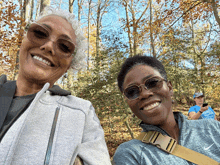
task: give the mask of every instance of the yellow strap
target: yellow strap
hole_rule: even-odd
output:
[[[210,158],[209,157],[197,152],[182,146],[172,141],[176,141],[174,139],[168,136],[162,135],[161,133],[154,131],[150,131],[148,132],[141,132],[141,133],[136,139],[140,140],[145,143],[149,143],[154,145],[163,150],[171,154],[186,160],[199,165],[220,165],[218,162]]]

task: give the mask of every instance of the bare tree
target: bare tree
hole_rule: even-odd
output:
[[[97,7],[97,9],[96,14],[97,12],[96,19],[96,57],[99,57],[100,53],[100,38],[101,22],[103,14],[107,12],[107,10],[106,12],[108,6],[109,6],[110,1],[108,0],[103,0],[105,1],[98,0]]]
[[[130,11],[132,17],[131,20],[131,24],[128,16],[128,12],[126,16],[127,21],[126,22],[126,26],[132,26],[133,30],[133,47],[132,45],[133,49],[133,54],[132,52],[131,56],[137,54],[137,47],[139,35],[138,34],[139,23],[140,23],[148,8],[150,3],[149,4],[149,0],[148,3],[139,17],[140,18],[135,18],[137,17],[136,14],[137,11],[134,8],[134,0],[123,0],[122,2],[125,3],[125,8],[129,7],[130,8],[125,10],[128,11]],[[132,34],[130,33],[132,32],[128,31],[129,34]],[[130,1],[130,3],[128,2]]]
[[[22,5],[21,16],[25,21],[26,6],[27,2],[27,1],[28,0],[21,0],[20,3]]]
[[[31,12],[32,0],[26,0],[25,13],[25,21],[28,22],[31,18]]]
[[[34,4],[34,0],[31,0],[31,4],[30,13],[30,20],[34,19],[33,18]]]
[[[213,11],[214,16],[220,28],[220,19],[218,15],[218,12],[216,2],[215,0],[211,0],[211,3]]]
[[[78,0],[78,21],[81,21],[81,11],[83,3],[83,0]]]
[[[128,5],[127,0],[124,1],[125,5],[126,17],[126,24],[127,32],[129,40],[130,55],[131,56],[133,56],[132,41],[131,34],[129,16],[128,11],[129,13],[128,9]]]
[[[75,0],[69,0],[69,12],[72,13],[73,13],[73,4]]]
[[[88,12],[88,48],[87,63],[87,70],[89,70],[89,66],[90,54],[90,44],[89,46],[90,40],[90,20],[91,10],[91,6],[92,0],[88,0],[89,9]]]
[[[150,40],[151,44],[152,52],[154,57],[156,57],[155,49],[154,44],[153,34],[152,29],[153,31],[152,26],[152,0],[148,1],[150,2],[150,38],[151,42]]]
[[[40,12],[44,11],[43,10],[46,6],[50,6],[51,1],[49,0],[41,0],[40,7]]]

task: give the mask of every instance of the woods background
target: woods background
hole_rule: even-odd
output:
[[[219,0],[114,0],[5,0],[0,0],[0,63],[0,74],[6,74],[10,80],[16,79],[19,67],[18,53],[26,25],[33,19],[37,18],[40,12],[46,6],[50,5],[57,8],[61,8],[75,14],[77,19],[81,22],[83,30],[88,41],[87,61],[87,67],[80,71],[73,74],[69,72],[57,82],[63,88],[70,91],[74,95],[91,101],[105,131],[105,135],[111,157],[119,144],[130,139],[138,134],[141,128],[138,128],[139,120],[135,117],[133,117],[131,112],[125,103],[116,83],[117,74],[123,61],[128,57],[138,54],[144,54],[153,56],[159,59],[164,65],[168,74],[168,79],[172,82],[174,90],[174,110],[182,111],[186,115],[189,108],[193,103],[193,95],[195,91],[202,91],[205,95],[206,100],[219,116],[220,104],[220,48],[219,35],[220,29],[219,4]]]

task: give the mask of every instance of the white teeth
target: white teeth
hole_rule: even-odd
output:
[[[159,105],[159,102],[154,102],[156,103],[150,104],[150,105],[143,108],[143,110],[149,110],[154,108]]]
[[[48,65],[49,66],[51,66],[51,63],[50,62],[45,60],[42,58],[38,56],[33,56],[33,58],[38,60]]]

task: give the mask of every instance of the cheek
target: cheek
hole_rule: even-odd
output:
[[[129,106],[133,113],[135,113],[135,114],[139,112],[139,107],[137,101],[127,101],[128,106]]]
[[[67,68],[69,68],[71,64],[72,60],[72,58],[70,59],[60,58],[62,59],[59,59],[60,66],[66,69]]]
[[[24,52],[25,54],[25,50],[26,51],[32,47],[32,45],[27,39],[23,39],[22,42],[21,46],[19,51],[22,52],[21,56]]]

